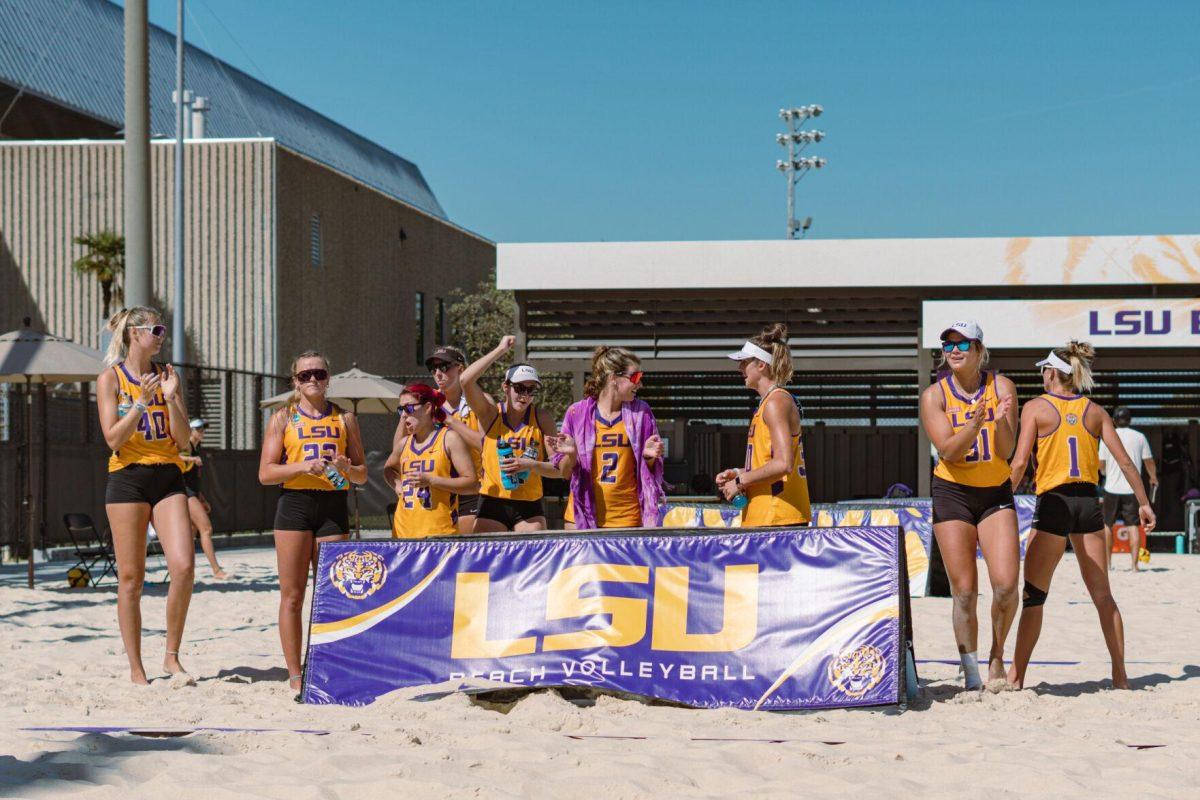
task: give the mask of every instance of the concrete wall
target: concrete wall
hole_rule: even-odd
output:
[[[388,375],[424,373],[423,360],[416,353],[415,292],[425,293],[425,350],[431,349],[437,341],[436,318],[437,298],[446,298],[457,287],[471,287],[486,277],[495,264],[495,245],[473,234],[400,203],[341,174],[279,146],[277,152],[278,364],[286,372],[294,355],[307,349],[318,349],[329,357],[335,372],[350,368],[353,361],[366,371]],[[318,216],[320,231],[320,264],[314,267],[311,259],[313,216]]]

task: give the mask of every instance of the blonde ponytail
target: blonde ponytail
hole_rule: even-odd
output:
[[[633,353],[626,348],[602,345],[594,348],[590,374],[584,386],[584,395],[588,397],[597,398],[612,376],[622,373],[630,367],[640,365],[640,359]]]
[[[1094,347],[1089,343],[1071,339],[1065,349],[1060,352],[1060,357],[1069,363],[1072,369],[1071,379],[1075,392],[1081,394],[1090,392],[1095,386],[1091,367],[1095,356]]]
[[[129,347],[130,330],[135,327],[150,324],[156,320],[162,320],[161,313],[155,309],[143,306],[138,306],[131,308],[121,309],[110,318],[106,326],[111,333],[111,337],[104,358],[104,363],[108,366],[113,366],[126,358]]]
[[[791,381],[793,374],[793,368],[790,349],[787,343],[789,332],[786,323],[775,323],[765,328],[758,336],[750,338],[751,342],[769,352],[772,357],[772,362],[768,368],[768,374],[775,385],[785,386]]]

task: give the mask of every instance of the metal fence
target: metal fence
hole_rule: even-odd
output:
[[[101,528],[106,524],[103,501],[109,451],[100,430],[93,382],[79,384],[7,385],[0,387],[0,543],[23,555],[28,550],[29,502],[35,504],[35,541],[40,549],[68,542],[61,520],[64,513],[89,513]],[[280,376],[186,364],[178,366],[190,415],[207,420],[203,444],[207,451],[201,486],[213,504],[213,520],[216,531],[269,530],[275,492],[257,484],[258,453],[268,412],[258,410],[258,400],[283,390],[284,379]],[[32,493],[26,480],[32,470]]]

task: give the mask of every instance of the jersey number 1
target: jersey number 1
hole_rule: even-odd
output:
[[[1074,436],[1068,436],[1067,441],[1070,461],[1069,476],[1073,478],[1077,478],[1081,476],[1078,453],[1078,439]]]

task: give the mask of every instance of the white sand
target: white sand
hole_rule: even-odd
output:
[[[1122,559],[1112,581],[1126,621],[1131,692],[1108,690],[1109,666],[1096,618],[1070,555],[1058,570],[1037,660],[1080,661],[1076,666],[1032,666],[1027,691],[979,695],[958,692],[953,665],[921,664],[923,697],[904,715],[860,710],[793,715],[663,708],[603,697],[593,708],[579,708],[546,691],[522,699],[507,715],[481,707],[459,694],[424,703],[397,692],[364,709],[294,704],[278,652],[273,553],[263,550],[221,552],[222,563],[239,574],[231,583],[215,584],[200,561],[183,658],[199,683],[178,689],[162,678],[146,689],[130,686],[116,626],[114,592],[66,589],[61,566],[37,591],[26,590],[20,568],[3,569],[0,584],[0,796],[36,797],[203,798],[564,797],[726,796],[738,792],[811,797],[1200,797],[1200,558],[1155,554],[1150,573],[1131,575]],[[182,738],[21,731],[22,726],[119,725],[168,730],[206,726],[325,730],[326,736],[291,733],[195,733]],[[955,658],[946,598],[913,601],[919,659]],[[144,600],[146,665],[153,676],[163,653],[163,587],[154,585]],[[1129,745],[1167,745],[1139,751]]]

